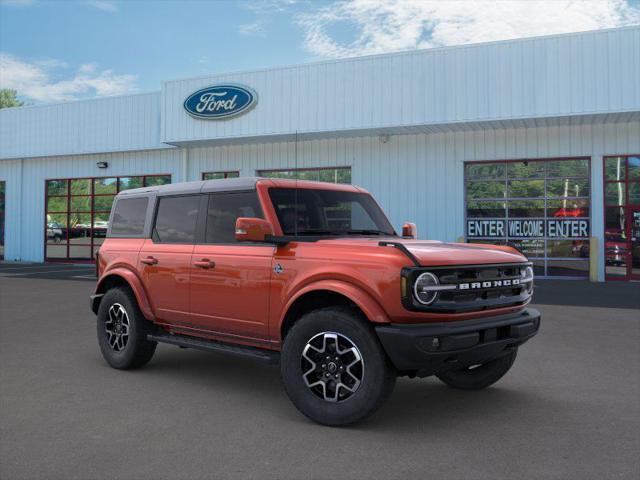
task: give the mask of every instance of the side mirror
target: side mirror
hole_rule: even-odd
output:
[[[238,242],[265,242],[266,235],[273,236],[274,234],[273,226],[266,220],[258,218],[239,217],[236,221],[235,230],[235,237]]]
[[[417,239],[417,227],[415,223],[407,222],[405,222],[402,228],[402,236],[403,238],[412,239]]]

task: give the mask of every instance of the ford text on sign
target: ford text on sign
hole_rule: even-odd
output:
[[[500,238],[504,237],[517,238],[535,238],[539,237],[558,238],[589,238],[589,219],[550,219],[546,220],[540,219],[511,219],[507,221],[500,219],[467,219],[467,238]]]
[[[205,88],[193,93],[185,100],[183,105],[185,110],[193,117],[207,119],[224,119],[244,113],[253,107],[257,101],[257,94],[251,89],[244,86],[227,84],[225,85],[216,85]]]

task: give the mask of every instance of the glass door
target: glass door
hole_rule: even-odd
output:
[[[640,280],[640,155],[605,157],[604,161],[605,233],[605,271],[607,280]]]
[[[631,280],[640,280],[640,206],[633,206],[629,208],[630,219],[628,223],[630,227],[629,244],[630,258],[628,263],[629,267],[629,271],[628,273]]]

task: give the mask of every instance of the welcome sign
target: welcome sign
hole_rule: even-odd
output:
[[[499,219],[467,219],[466,234],[467,238],[502,238],[506,237],[515,238],[536,238],[540,237],[557,238],[588,238],[590,231],[589,219],[511,219],[507,220]]]
[[[245,113],[257,104],[257,94],[251,89],[245,86],[234,84],[225,84],[223,85],[215,85],[204,88],[193,93],[185,100],[183,105],[188,114],[196,118],[217,120],[230,118]]]

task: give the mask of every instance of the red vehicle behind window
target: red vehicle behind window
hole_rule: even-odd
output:
[[[113,368],[126,369],[144,366],[152,358],[158,342],[199,349],[219,351],[279,364],[286,392],[299,410],[313,420],[328,425],[346,425],[362,420],[376,411],[391,393],[398,375],[424,377],[434,375],[453,388],[482,389],[499,380],[512,366],[519,346],[537,333],[541,314],[528,306],[533,290],[533,270],[526,258],[512,247],[418,241],[410,223],[399,237],[374,199],[364,190],[354,186],[302,181],[236,178],[152,187],[120,192],[113,206],[107,236],[96,260],[99,278],[90,306],[97,315],[98,342],[105,359]]]

